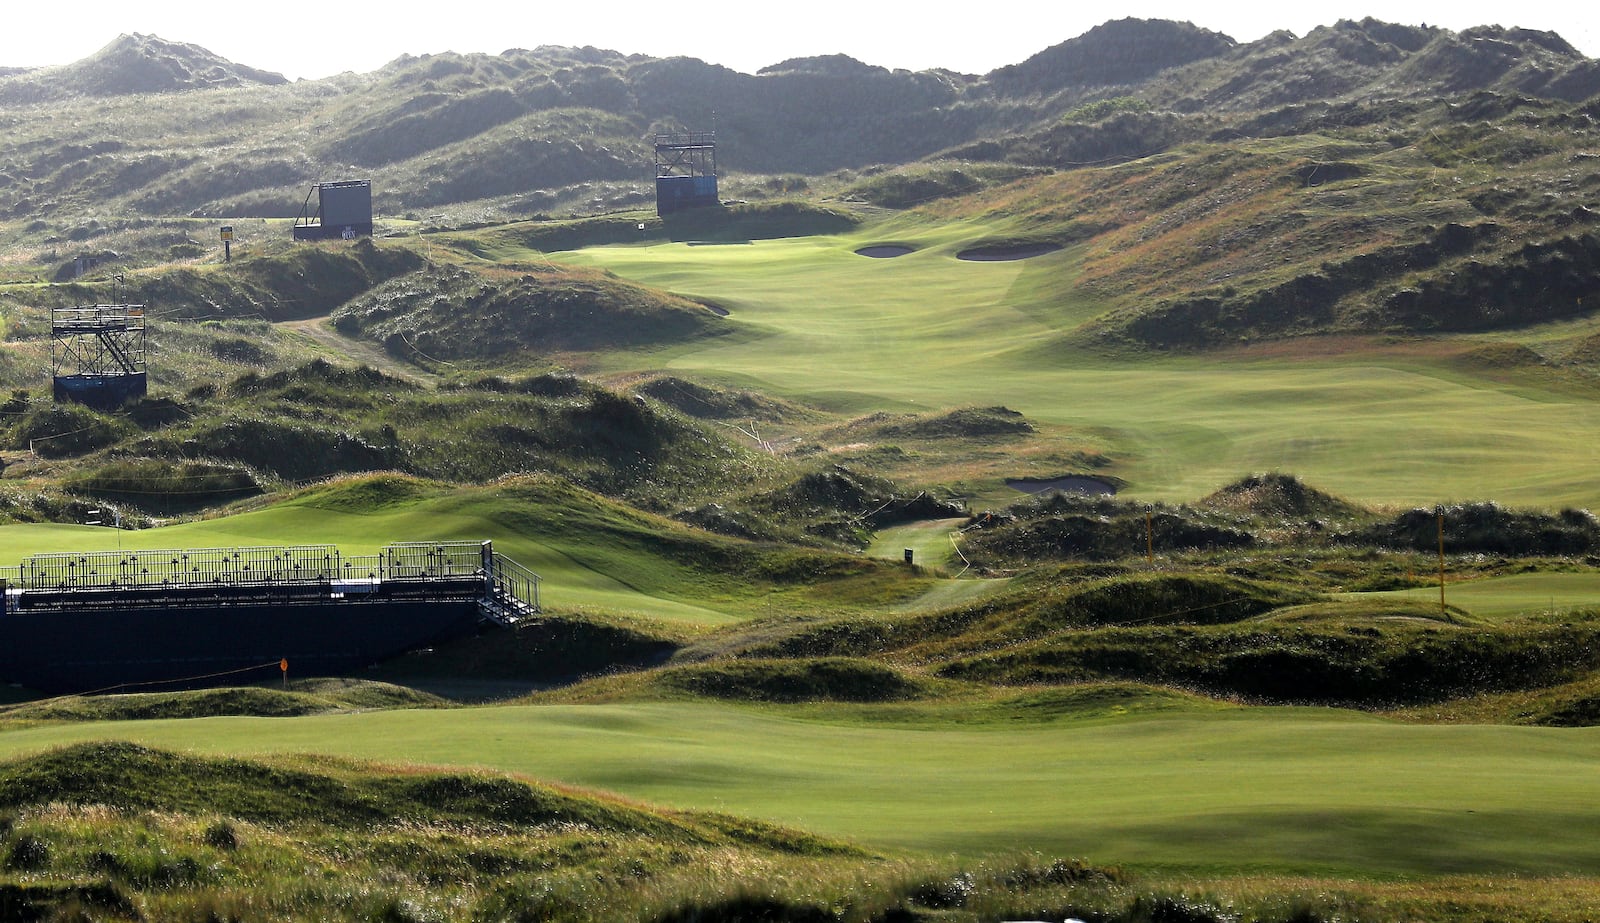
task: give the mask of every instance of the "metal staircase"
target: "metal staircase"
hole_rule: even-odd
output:
[[[491,566],[487,569],[485,593],[479,600],[479,610],[484,618],[502,625],[510,626],[541,612],[539,592],[541,577],[504,555],[491,552],[488,557]]]
[[[482,582],[477,601],[481,617],[507,627],[540,612],[540,576],[506,556],[493,550],[491,541],[479,543],[457,542],[433,543],[399,543],[389,545],[380,556],[382,562],[381,569],[387,579],[424,580],[445,580],[467,578]]]

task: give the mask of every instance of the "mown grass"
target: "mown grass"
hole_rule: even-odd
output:
[[[1466,610],[1479,618],[1498,621],[1518,618],[1531,613],[1555,616],[1573,615],[1593,608],[1600,588],[1594,573],[1583,571],[1571,573],[1546,572],[1503,575],[1474,580],[1458,581],[1448,573],[1443,595],[1447,606]],[[1437,606],[1440,595],[1436,573],[1419,575],[1420,580],[1430,584],[1403,590],[1394,590],[1371,594],[1375,597],[1402,600],[1416,606]]]
[[[13,730],[0,736],[0,749],[13,758],[59,744],[116,737],[152,746],[239,757],[307,752],[515,772],[614,791],[666,805],[707,808],[798,826],[820,836],[848,838],[873,848],[980,857],[1018,848],[1091,855],[1098,861],[1221,876],[1247,868],[1332,875],[1583,874],[1598,857],[1589,836],[1595,783],[1581,767],[1595,758],[1593,731],[1472,725],[1421,727],[1348,712],[1298,709],[1155,710],[1109,718],[1104,707],[1077,721],[1068,707],[1055,719],[1015,721],[1016,709],[998,711],[990,724],[831,720],[808,705],[800,712],[686,702],[387,711],[280,719],[211,718],[198,739],[191,721],[156,721],[61,725]]]
[[[1247,471],[1290,470],[1339,495],[1390,504],[1473,497],[1509,503],[1587,505],[1596,499],[1580,447],[1566,435],[1595,412],[1593,402],[1535,382],[1501,384],[1442,362],[1425,349],[1311,340],[1232,355],[1227,362],[1144,353],[1107,355],[1059,345],[1058,339],[1106,310],[1103,297],[1080,286],[1081,247],[1014,263],[970,263],[953,258],[968,243],[1014,234],[1015,220],[996,210],[987,216],[937,221],[910,215],[843,237],[761,242],[746,248],[692,248],[671,244],[585,250],[560,256],[730,308],[729,324],[745,333],[660,352],[651,360],[680,374],[734,376],[766,391],[846,412],[1000,405],[1019,411],[1050,433],[1064,460],[1083,450],[1105,456],[1107,473],[1120,477],[1141,497],[1172,500],[1203,495]],[[852,252],[877,238],[913,243],[918,251],[892,260],[866,260]],[[629,356],[593,357],[596,367],[620,371],[633,367]],[[970,485],[985,500],[1002,497],[992,465],[988,482]]]
[[[79,912],[150,918],[299,919],[593,919],[597,913],[642,919],[971,920],[1068,916],[1135,923],[1163,920],[1386,920],[1413,914],[1432,919],[1584,919],[1596,902],[1593,882],[1566,874],[1594,861],[1581,827],[1543,828],[1551,810],[1574,824],[1574,806],[1590,802],[1588,774],[1562,770],[1588,759],[1592,735],[1469,727],[1421,738],[1402,726],[1330,712],[1241,710],[1136,687],[1108,686],[1023,696],[966,709],[901,705],[899,718],[859,705],[776,709],[691,705],[469,709],[432,721],[424,711],[371,712],[328,719],[214,720],[197,748],[187,720],[123,723],[121,732],[165,747],[185,739],[185,754],[115,742],[39,750],[93,726],[36,728],[0,734],[8,762],[0,763],[0,889],[14,913]],[[680,805],[715,802],[719,812],[653,808],[484,772],[422,767],[495,760],[511,771],[601,779],[607,787]],[[911,857],[894,858],[748,817],[788,817]],[[380,758],[381,764],[289,755],[309,749]],[[871,767],[894,767],[893,796],[873,785]],[[1048,858],[1090,852],[1098,862]],[[1126,854],[1132,866],[1104,864]]]
[[[281,503],[229,516],[129,532],[82,526],[0,525],[0,560],[18,561],[35,552],[121,548],[220,547],[329,543],[350,554],[370,554],[397,540],[494,540],[496,548],[541,574],[546,581],[545,604],[559,611],[594,609],[702,624],[724,623],[770,612],[907,602],[934,588],[934,579],[884,563],[832,551],[753,542],[708,534],[604,498],[550,477],[511,478],[488,486],[457,488],[409,478],[382,475],[337,482],[301,493]]]
[[[561,921],[623,916],[648,921],[724,920],[876,921],[1075,917],[1118,923],[1348,920],[1537,918],[1581,921],[1595,906],[1595,883],[1582,877],[1438,875],[1419,880],[1362,880],[1283,874],[1220,878],[1122,868],[1015,847],[992,856],[892,857],[792,829],[712,812],[662,809],[501,775],[308,757],[218,758],[117,743],[75,745],[0,764],[0,899],[15,918],[313,920],[539,919]]]

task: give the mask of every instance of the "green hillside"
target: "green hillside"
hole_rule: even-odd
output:
[[[182,43],[136,33],[63,67],[0,71],[0,571],[37,552],[334,544],[351,555],[406,541],[486,541],[542,577],[538,616],[411,651],[348,676],[277,676],[265,685],[211,689],[192,676],[115,695],[47,697],[0,685],[0,919],[36,920],[642,921],[1244,923],[1587,921],[1600,916],[1593,763],[1600,715],[1600,486],[1587,433],[1600,423],[1599,68],[1556,34],[1503,25],[1454,31],[1362,19],[1245,43],[1189,24],[1123,18],[984,75],[890,70],[840,55],[794,58],[746,75],[695,60],[566,47],[398,57],[378,71],[296,83]],[[55,307],[141,303],[150,394],[110,411],[53,400]],[[653,209],[652,136],[716,126],[721,205],[661,216]],[[296,244],[288,228],[315,181],[372,179],[374,238]]]

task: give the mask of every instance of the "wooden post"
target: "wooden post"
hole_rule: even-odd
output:
[[[1444,526],[1444,512],[1442,506],[1438,511],[1438,539],[1440,606],[1441,616],[1446,615],[1445,584]]]
[[[1147,564],[1153,567],[1153,525],[1151,508],[1147,506],[1146,514],[1147,536]]]

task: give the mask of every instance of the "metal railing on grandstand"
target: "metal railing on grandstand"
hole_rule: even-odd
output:
[[[374,555],[347,556],[331,545],[47,553],[31,555],[11,575],[1,572],[11,589],[24,593],[95,595],[120,592],[158,594],[165,591],[211,588],[308,589],[326,585],[329,591],[385,587],[403,590],[409,596],[481,597],[486,615],[506,623],[539,610],[540,576],[507,557],[493,551],[491,542],[469,542],[395,543]]]

